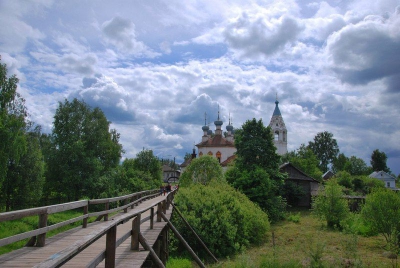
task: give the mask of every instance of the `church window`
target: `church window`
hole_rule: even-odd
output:
[[[203,154],[203,152],[201,152],[200,151],[199,156],[202,156]]]
[[[279,140],[279,133],[277,130],[274,134],[274,140],[277,141]]]
[[[212,156],[214,154],[210,151],[209,150],[208,155]]]

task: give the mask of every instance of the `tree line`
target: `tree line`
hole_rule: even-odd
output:
[[[152,151],[143,149],[134,159],[126,159],[120,163],[124,150],[119,141],[121,135],[114,129],[110,129],[110,124],[100,107],[93,108],[81,100],[76,99],[59,102],[54,117],[52,132],[48,134],[42,132],[41,126],[30,121],[25,101],[17,91],[18,79],[15,75],[7,77],[7,65],[0,63],[0,211],[6,211],[50,204],[73,201],[86,198],[99,198],[115,196],[148,189],[158,188],[162,180],[162,174],[160,161],[154,155]]]

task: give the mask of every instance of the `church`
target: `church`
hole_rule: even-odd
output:
[[[205,120],[205,124],[202,128],[203,134],[201,142],[195,145],[198,149],[198,156],[209,155],[217,158],[222,167],[226,169],[229,163],[234,160],[236,149],[234,142],[234,129],[231,123],[231,119],[229,116],[229,121],[224,134],[222,130],[223,121],[220,120],[220,115],[218,110],[218,116],[216,121],[214,121],[215,126],[215,130],[214,134],[207,124],[206,117]],[[283,155],[287,153],[287,130],[281,113],[278,105],[279,103],[277,99],[275,102],[276,105],[269,124],[271,128],[274,138],[274,143],[277,149],[278,155]],[[191,159],[189,161],[185,161],[181,166],[182,170],[190,163]],[[192,158],[196,157],[195,150],[194,148],[193,151]]]

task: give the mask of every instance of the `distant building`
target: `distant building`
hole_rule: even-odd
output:
[[[275,102],[276,105],[272,116],[270,122],[269,126],[271,127],[274,137],[274,143],[277,149],[277,153],[280,155],[284,155],[288,152],[287,147],[287,130],[281,114],[280,110],[278,106],[279,103],[277,99]]]
[[[179,181],[180,173],[180,171],[170,167],[171,166],[165,165],[162,166],[163,177],[163,181],[167,183],[168,182],[175,182]]]
[[[225,136],[222,130],[223,121],[220,118],[220,114],[218,110],[218,117],[216,121],[214,121],[215,127],[215,132],[214,134],[207,124],[207,119],[205,115],[205,123],[202,128],[203,134],[201,141],[195,145],[198,149],[198,156],[209,155],[217,158],[223,169],[226,169],[229,164],[235,159],[235,152],[237,151],[234,142],[234,129],[231,123],[231,119],[229,116],[229,122],[226,128]],[[277,99],[275,102],[276,106],[269,124],[274,137],[274,145],[276,146],[278,155],[283,155],[287,153],[287,130],[278,105],[279,103]],[[181,166],[182,172],[186,166],[190,164],[191,159],[187,159]]]
[[[331,178],[335,175],[331,170],[329,170],[322,175],[323,180],[327,180]]]
[[[383,171],[375,171],[369,175],[369,177],[378,179],[384,182],[386,188],[388,188],[394,190],[400,190],[396,188],[395,179],[394,177]]]
[[[282,173],[286,173],[288,177],[285,181],[285,183],[291,182],[298,186],[302,188],[304,192],[304,196],[298,200],[296,206],[307,207],[311,208],[312,198],[313,196],[317,195],[320,185],[318,181],[304,173],[304,172],[290,163],[286,163],[280,166],[280,170]]]

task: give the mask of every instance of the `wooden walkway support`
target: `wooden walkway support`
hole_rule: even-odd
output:
[[[165,196],[160,196],[158,192],[143,192],[115,198],[73,202],[59,205],[5,213],[0,213],[0,221],[22,218],[27,216],[38,215],[40,224],[38,229],[21,234],[6,238],[0,239],[0,246],[9,244],[27,238],[33,237],[37,239],[31,239],[35,247],[25,247],[6,254],[0,255],[0,267],[95,267],[99,265],[103,267],[141,267],[143,263],[151,257],[152,262],[159,266],[161,261],[164,266],[168,256],[159,250],[153,250],[167,246],[159,243],[161,234],[165,238],[168,229],[167,222],[161,221],[161,215],[169,220],[172,212],[167,205],[173,198],[174,191]],[[47,226],[47,215],[52,213],[84,207],[82,216],[55,225]],[[78,227],[46,239],[46,232],[76,221],[83,221],[82,227]],[[89,214],[88,209],[90,204],[104,204],[106,210]],[[111,202],[117,202],[125,204],[113,209],[109,209]],[[87,222],[88,217],[96,217],[105,221]],[[154,208],[157,208],[157,220],[154,222]]]

